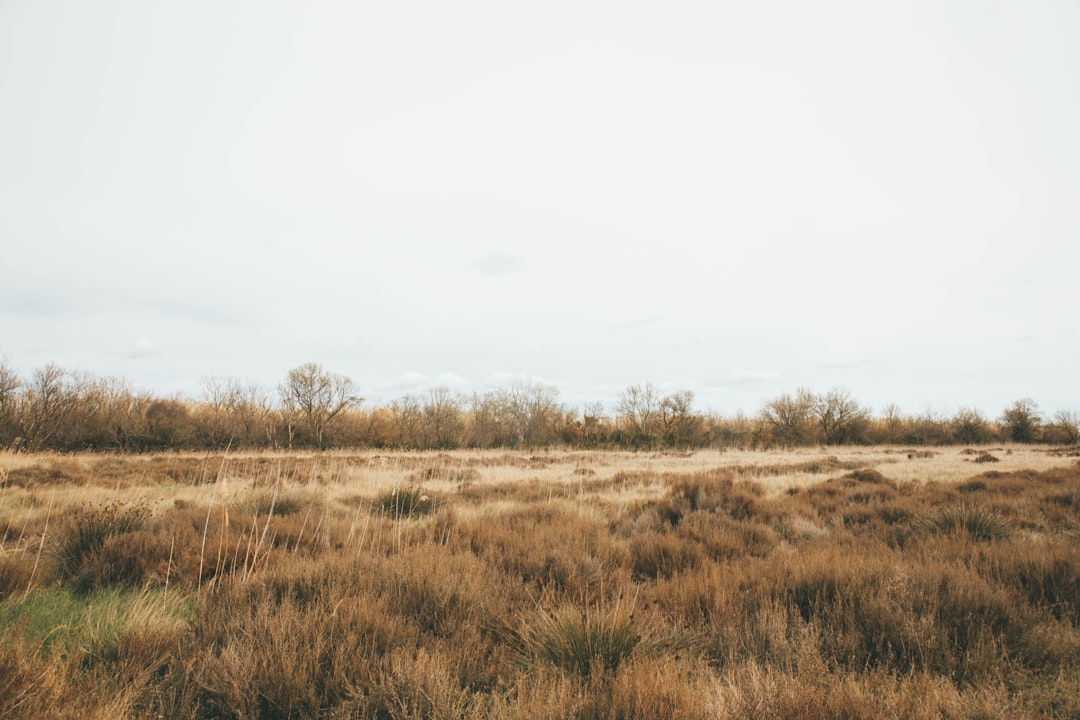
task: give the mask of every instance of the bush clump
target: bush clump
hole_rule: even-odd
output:
[[[632,609],[625,609],[617,602],[611,609],[606,610],[598,606],[581,609],[573,606],[565,606],[556,610],[538,609],[530,619],[524,620],[512,635],[511,644],[524,661],[540,661],[564,672],[586,678],[594,672],[615,672],[641,645],[654,643],[653,632],[635,619]]]
[[[430,515],[436,510],[438,503],[434,494],[430,492],[421,483],[404,483],[390,491],[377,496],[373,504],[373,509],[375,513],[395,518],[414,517]]]
[[[76,589],[83,592],[124,578],[116,577],[117,562],[103,562],[103,552],[108,544],[115,549],[116,543],[110,543],[112,539],[137,532],[144,527],[150,515],[150,508],[144,503],[131,503],[115,502],[100,506],[88,506],[80,509],[60,525],[56,545],[52,551],[58,574],[62,580],[72,582]],[[135,547],[130,551],[137,554],[139,548]]]
[[[952,535],[965,533],[975,540],[984,541],[996,541],[1006,539],[1011,533],[1012,528],[1008,520],[995,510],[977,506],[961,504],[944,508],[932,515],[916,518],[914,525],[919,529],[929,534],[940,535]]]

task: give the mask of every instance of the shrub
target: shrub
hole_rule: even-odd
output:
[[[422,483],[406,483],[400,485],[392,490],[378,496],[373,503],[373,512],[396,518],[410,517],[428,515],[435,511],[438,504],[434,494],[426,490]]]
[[[33,557],[20,553],[0,554],[0,600],[26,590],[32,581],[34,561]]]
[[[539,609],[529,618],[522,621],[509,640],[524,661],[540,661],[565,672],[585,677],[597,671],[616,671],[640,646],[655,643],[653,629],[635,620],[632,606],[627,608],[617,601],[612,608],[606,610],[599,606],[587,606],[583,609],[572,606],[565,606],[555,610]]]
[[[977,506],[961,504],[945,508],[932,515],[916,518],[913,524],[918,528],[930,534],[951,534],[966,533],[976,540],[985,541],[1003,540],[1011,534],[1011,527],[1007,519],[994,510]]]
[[[696,566],[704,560],[704,554],[697,544],[689,539],[650,532],[632,539],[630,547],[633,573],[636,579],[655,579],[659,577],[670,577],[675,574]]]
[[[88,507],[77,510],[69,519],[60,525],[56,546],[53,550],[53,557],[62,580],[74,582],[78,590],[85,591],[109,581],[110,570],[97,562],[104,547],[110,539],[134,532],[144,526],[149,516],[149,508],[143,503],[129,504],[117,502],[98,507]]]

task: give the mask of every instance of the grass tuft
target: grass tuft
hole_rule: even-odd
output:
[[[608,609],[598,605],[581,608],[571,605],[566,605],[554,610],[538,609],[527,618],[523,619],[511,638],[511,643],[520,657],[530,662],[539,662],[580,677],[587,677],[596,672],[614,672],[637,651],[658,645],[654,627],[635,618],[633,603],[627,608],[617,601]]]
[[[916,518],[912,523],[919,529],[929,534],[944,535],[966,534],[977,541],[1001,541],[1011,536],[1012,528],[1008,520],[995,510],[978,506],[961,504],[944,508],[933,514]]]
[[[129,534],[143,528],[150,515],[149,507],[143,503],[112,502],[103,506],[89,506],[77,510],[59,527],[57,543],[52,552],[61,580],[70,581],[81,591],[86,591],[111,580],[112,571],[110,563],[99,563],[100,555],[110,539]]]
[[[403,483],[392,490],[377,496],[373,504],[373,511],[378,514],[395,518],[414,517],[430,515],[436,510],[438,503],[436,496],[421,483]]]

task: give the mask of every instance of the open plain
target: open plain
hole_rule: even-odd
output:
[[[1078,448],[1000,445],[922,448],[876,446],[758,451],[663,453],[548,451],[82,454],[0,454],[0,716],[7,718],[799,718],[1080,717],[1080,464]]]

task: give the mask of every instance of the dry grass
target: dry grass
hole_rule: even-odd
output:
[[[0,717],[349,718],[735,718],[1080,717],[1080,467],[1074,457],[1019,446],[925,451],[883,447],[727,453],[467,452],[195,455],[0,455]],[[998,463],[972,462],[987,450]]]

